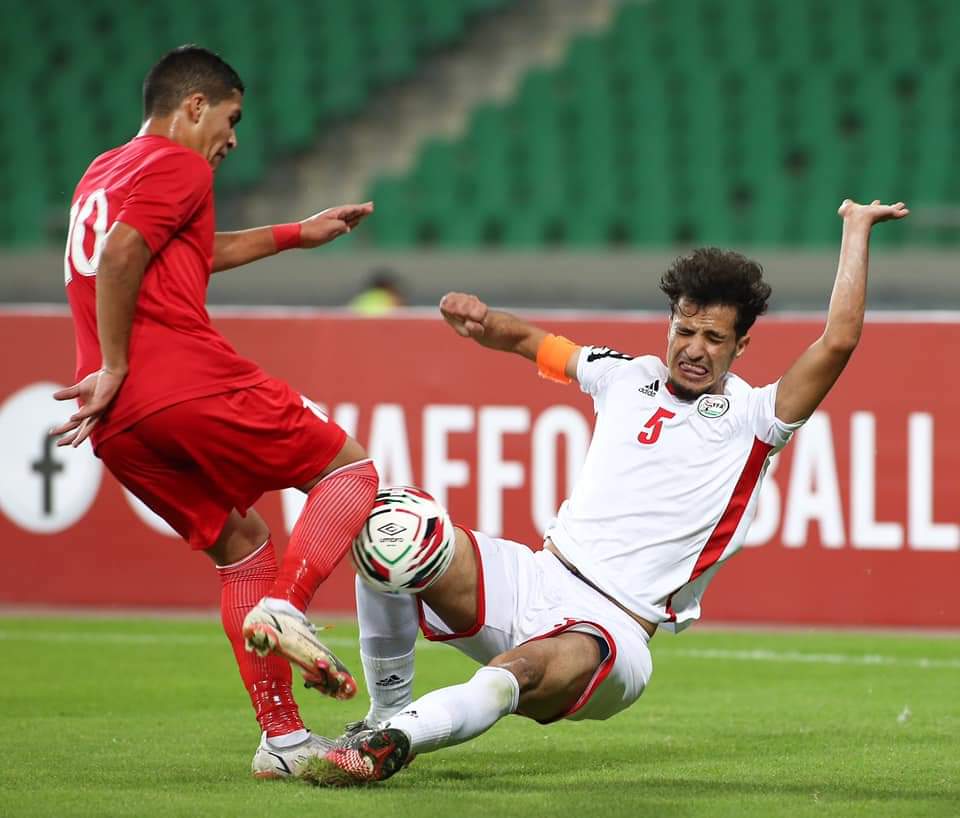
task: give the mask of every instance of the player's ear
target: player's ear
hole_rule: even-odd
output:
[[[751,337],[748,333],[736,341],[735,353],[734,357],[739,358],[746,349],[750,342]]]
[[[198,123],[202,115],[204,110],[208,106],[208,101],[205,95],[196,91],[185,99],[185,105],[189,119],[194,124]]]

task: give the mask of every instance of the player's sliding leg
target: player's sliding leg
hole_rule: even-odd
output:
[[[357,576],[356,585],[357,611],[360,630],[361,656],[371,705],[364,720],[348,723],[345,733],[334,741],[339,746],[346,746],[353,738],[395,715],[412,702],[412,685],[414,673],[414,649],[419,623],[416,595],[383,593],[371,587]],[[427,605],[435,605],[439,612],[455,631],[466,631],[476,622],[478,598],[478,566],[473,546],[463,530],[455,528],[453,557],[443,573],[419,596]]]
[[[363,721],[348,725],[348,734],[386,720],[405,708],[412,700],[415,646],[418,629],[418,616],[415,598],[411,595],[389,594],[376,591],[357,577],[356,582],[356,595],[361,659],[370,699],[370,707]]]
[[[243,619],[272,586],[277,574],[277,566],[273,544],[266,523],[252,510],[244,517],[233,511],[216,543],[206,552],[216,563],[221,585],[221,620],[262,731],[261,740],[252,762],[252,773],[259,778],[287,777],[299,773],[310,758],[321,756],[331,748],[329,743],[305,729],[292,694],[290,665],[284,658],[275,655],[259,656],[246,650],[242,630]]]
[[[360,634],[361,658],[370,699],[370,707],[364,720],[350,724],[341,739],[349,738],[360,730],[375,726],[404,709],[412,700],[416,642],[419,620],[415,595],[382,593],[370,587],[358,577],[356,581],[357,612]],[[429,605],[435,605],[445,620],[457,630],[467,630],[475,621],[477,609],[477,565],[473,548],[465,534],[457,528],[455,552],[450,564],[436,582],[419,596]]]
[[[317,638],[315,629],[305,616],[305,612],[318,588],[344,556],[372,507],[378,484],[378,473],[361,446],[348,438],[341,451],[320,476],[300,488],[307,493],[307,500],[295,526],[277,576],[264,598],[246,618],[242,629],[248,648],[263,656],[272,651],[297,664],[301,669],[308,685],[337,698],[348,699],[356,693],[356,683],[345,666]]]
[[[412,701],[415,655],[415,645],[418,629],[418,614],[415,598],[411,595],[383,593],[375,590],[358,578],[356,580],[356,593],[361,659],[370,700],[369,710],[363,719],[347,723],[345,733],[335,741],[342,745],[360,733],[368,731],[407,707]]]
[[[465,683],[430,692],[380,726],[341,741],[326,754],[327,766],[308,769],[307,775],[326,785],[340,785],[386,779],[402,768],[410,756],[459,744],[481,735],[503,717],[515,712],[541,721],[549,721],[566,713],[587,689],[603,658],[599,640],[591,635],[578,632],[566,632],[553,637],[526,643],[495,658]]]
[[[482,734],[504,716],[514,712],[544,721],[565,714],[586,690],[604,657],[598,638],[587,633],[565,631],[555,636],[530,641],[502,652],[491,651],[492,658],[468,682],[428,693],[377,727],[342,736],[326,756],[327,764],[309,768],[306,775],[319,783],[333,785],[385,779],[402,767],[414,753],[427,752],[460,743]],[[503,585],[512,571],[487,575],[488,568],[496,572],[496,566],[481,567],[479,545],[463,529],[456,529],[455,551],[447,570],[429,587],[419,594],[423,603],[444,622],[451,634],[470,633],[482,621],[480,599],[482,586],[494,580]],[[507,593],[498,598],[503,607],[512,609],[516,600],[513,589],[497,588]],[[495,560],[498,546],[490,542],[489,560]],[[503,551],[509,559],[513,552]]]

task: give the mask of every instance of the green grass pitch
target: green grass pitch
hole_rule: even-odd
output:
[[[259,734],[219,625],[215,620],[0,617],[0,741],[0,816],[306,816],[399,818],[437,816],[628,816],[632,818],[752,816],[959,816],[960,810],[960,652],[957,638],[939,637],[695,629],[677,638],[664,633],[653,640],[654,676],[648,691],[632,709],[605,723],[563,723],[546,728],[511,716],[476,741],[421,758],[387,783],[359,790],[329,791],[289,782],[257,782],[248,773]],[[474,665],[449,647],[429,645],[418,654],[417,692],[466,679]],[[365,711],[365,694],[343,705],[302,689],[298,694],[308,724],[317,732],[333,733]],[[326,635],[359,674],[355,627],[345,623]]]

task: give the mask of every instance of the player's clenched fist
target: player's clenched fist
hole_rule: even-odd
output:
[[[485,332],[484,322],[487,316],[488,309],[487,305],[474,295],[452,292],[445,295],[440,303],[440,309],[444,318],[457,333],[463,337],[480,338]]]

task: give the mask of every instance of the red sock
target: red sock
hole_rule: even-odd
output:
[[[303,510],[296,523],[278,575],[268,596],[285,600],[301,611],[306,611],[319,585],[325,580],[347,552],[373,506],[379,480],[373,461],[365,460],[341,468],[320,480],[310,492]]]
[[[246,615],[269,590],[277,575],[277,564],[272,540],[268,540],[265,545],[238,563],[217,568],[221,583],[221,617],[224,629],[233,649],[243,682],[250,696],[260,726],[270,738],[304,728],[291,688],[291,667],[285,659],[272,654],[262,658],[245,650],[241,626]]]

